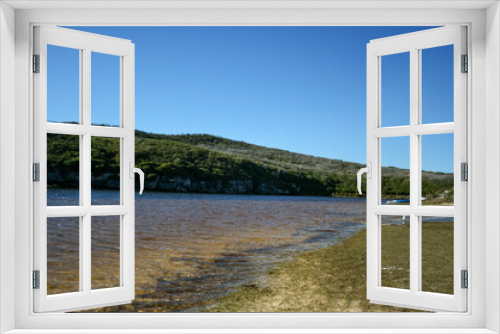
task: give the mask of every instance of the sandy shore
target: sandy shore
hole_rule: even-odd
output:
[[[366,298],[366,230],[363,230],[340,244],[323,249],[305,252],[293,260],[279,265],[277,269],[270,271],[266,286],[245,286],[238,291],[201,309],[206,312],[415,312],[415,310],[372,304]],[[453,262],[449,256],[453,248],[453,222],[442,223],[424,223],[423,232],[423,266],[427,274],[423,276],[423,286],[428,291],[451,293],[453,285]],[[382,261],[387,270],[382,275],[382,280],[390,286],[397,287],[409,286],[409,242],[408,233],[409,225],[382,226],[383,241],[388,245],[387,250],[383,250]]]

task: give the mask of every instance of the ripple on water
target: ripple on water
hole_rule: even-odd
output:
[[[196,311],[198,307],[230,293],[242,286],[263,286],[267,285],[266,274],[280,262],[292,259],[297,252],[328,247],[341,241],[364,228],[366,213],[365,200],[322,197],[182,194],[150,193],[136,198],[136,298],[132,304],[98,309],[102,312],[130,312],[134,311],[151,312]],[[78,195],[77,191],[48,189],[48,204],[72,203]],[[109,199],[117,197],[115,191],[93,191],[93,198],[101,204],[106,204]],[[65,248],[63,234],[57,234],[52,239],[50,254],[56,254]],[[61,267],[60,281],[75,280],[74,267]],[[78,261],[77,256],[73,259],[68,257],[77,255],[66,252],[64,261]],[[105,256],[107,249],[104,244],[98,253]],[[117,233],[113,231],[100,231],[104,233]],[[101,228],[106,229],[106,225],[102,224]],[[59,261],[53,257],[50,261]]]

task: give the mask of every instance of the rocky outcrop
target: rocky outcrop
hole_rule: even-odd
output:
[[[266,194],[271,195],[286,194],[290,194],[290,190],[277,187],[272,183],[263,182],[256,184],[251,180],[232,180],[225,182],[221,180],[213,181],[199,181],[189,178],[176,177],[172,178],[168,178],[164,176],[158,176],[155,180],[146,182],[145,188],[159,191],[201,193],[224,194]],[[290,185],[291,188],[297,188],[296,185]]]
[[[236,194],[250,194],[273,195],[287,195],[301,191],[299,187],[293,183],[288,184],[284,183],[279,186],[272,182],[260,182],[256,183],[251,180],[232,180],[224,182],[222,180],[210,181],[198,180],[188,177],[177,177],[169,178],[165,176],[157,176],[156,179],[146,181],[145,185],[145,189],[160,191],[186,193]],[[55,187],[72,188],[79,188],[79,177],[78,173],[72,172],[66,172],[59,170],[48,172],[47,177],[49,186]],[[98,176],[92,175],[92,187],[104,189],[119,189],[120,183],[115,174],[106,173]]]

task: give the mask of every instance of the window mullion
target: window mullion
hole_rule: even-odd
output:
[[[81,223],[80,244],[80,248],[81,252],[80,261],[81,268],[80,269],[80,283],[83,292],[90,294],[91,290],[91,214],[87,214],[81,218],[82,224]]]
[[[82,186],[81,188],[84,207],[90,210],[82,217],[81,236],[81,252],[80,257],[81,264],[80,275],[84,292],[90,294],[91,292],[91,217],[90,213],[91,201],[91,134],[90,130],[91,122],[91,50],[87,48],[82,51],[83,59],[81,69],[81,92],[82,110],[81,114],[82,124],[86,129],[86,133],[82,136],[81,165],[82,176],[81,178]]]
[[[420,279],[420,246],[419,223],[419,217],[414,213],[414,209],[420,204],[420,171],[419,167],[420,163],[420,137],[414,132],[419,123],[420,78],[419,53],[419,49],[410,49],[410,126],[411,130],[410,135],[410,208],[411,212],[410,217],[410,292],[417,293]]]
[[[86,129],[85,133],[82,137],[83,142],[81,163],[82,179],[83,186],[81,187],[82,191],[83,205],[90,208],[91,202],[91,134],[90,130],[91,122],[91,51],[87,48],[83,50],[82,83],[81,95],[82,105],[82,124]]]

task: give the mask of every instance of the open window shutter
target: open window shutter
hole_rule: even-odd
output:
[[[126,40],[61,28],[40,26],[34,28],[33,86],[34,94],[34,236],[33,291],[35,312],[63,312],[130,303],[134,298],[134,179],[131,170],[134,166],[134,44]],[[47,66],[48,47],[63,48],[77,53],[75,73],[79,73],[79,123],[56,123],[47,118],[48,71],[54,70]],[[78,180],[79,188],[76,202],[69,205],[49,204],[47,200],[48,149],[47,140],[54,137],[74,138],[76,156],[79,162]],[[116,74],[120,78],[118,100],[120,125],[115,126],[92,125],[91,120],[91,74],[99,69],[95,66],[92,72],[92,57],[97,54],[112,55],[117,59]],[[119,184],[120,196],[114,205],[93,205],[91,191],[91,179],[93,142],[95,138],[115,141],[120,153],[115,162],[117,170],[115,184]],[[114,254],[117,265],[113,268],[115,285],[95,284],[93,269],[97,268],[106,275],[113,270],[102,265],[106,259],[99,258],[99,254],[94,254],[94,240],[111,216],[114,220],[117,233],[113,235],[115,243],[110,242],[111,237],[105,235],[99,242],[109,245],[109,252]],[[48,255],[48,248],[53,246],[54,234],[58,234],[58,248]],[[56,100],[66,98],[54,92],[50,92]],[[76,222],[71,226],[64,226],[65,221]],[[101,219],[99,224],[94,224],[96,217]],[[65,262],[59,263],[59,255]],[[100,267],[95,266],[98,261]]]
[[[367,298],[373,303],[435,311],[466,311],[467,290],[463,278],[466,274],[467,266],[467,182],[462,179],[461,171],[463,163],[467,163],[466,117],[467,101],[467,66],[466,28],[456,26],[438,28],[371,41],[367,46],[367,161],[372,170],[367,182]],[[454,121],[447,123],[422,124],[422,55],[424,50],[442,46],[452,46],[453,86],[453,107]],[[453,162],[454,170],[453,182],[454,206],[427,205],[421,198],[422,194],[422,137],[434,134],[453,134],[454,154]],[[382,63],[383,56],[409,53],[409,82],[410,119],[408,126],[382,127],[382,74],[384,70]],[[449,292],[430,291],[423,278],[432,275],[423,264],[423,247],[426,237],[422,231],[423,221],[427,217],[438,218],[442,221],[453,220],[453,229],[451,233],[453,254],[447,258],[453,263]],[[382,198],[382,182],[381,152],[383,139],[391,137],[406,137],[409,143],[410,169],[410,205],[388,205]],[[400,286],[388,284],[383,279],[389,273],[397,275],[405,270],[404,266],[391,266],[384,264],[383,246],[386,217],[393,221],[399,219],[401,225],[405,225],[409,234],[409,248],[407,259],[409,283]],[[444,277],[433,277],[437,284]],[[392,239],[393,243],[404,242]],[[443,256],[436,252],[435,257]]]

